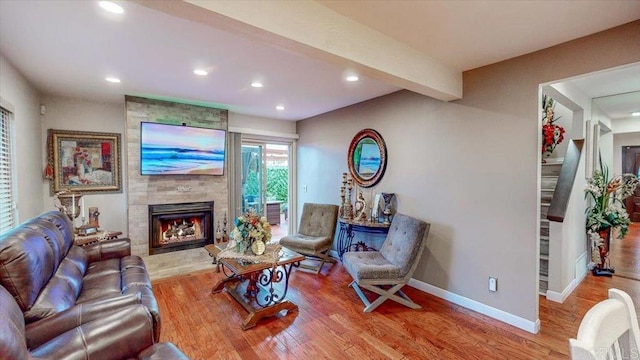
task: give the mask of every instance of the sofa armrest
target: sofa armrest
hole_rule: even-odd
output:
[[[72,360],[76,359],[80,360],[105,358],[105,354],[109,354],[109,358],[118,359],[125,359],[134,358],[145,349],[153,345],[153,330],[151,317],[145,306],[138,304],[125,307],[107,316],[87,322],[80,326],[63,333],[31,351],[32,356],[38,358],[63,359]]]
[[[189,357],[185,354],[176,346],[170,342],[161,342],[155,344],[148,348],[138,355],[138,360],[153,360],[160,359],[183,360],[189,360]]]
[[[39,346],[57,336],[65,332],[90,321],[101,318],[120,310],[125,307],[141,303],[141,295],[137,293],[110,298],[84,302],[68,309],[46,318],[29,324],[25,328],[25,335],[27,343],[27,347],[31,349]]]
[[[131,244],[129,238],[120,238],[116,239],[112,239],[104,240],[84,246],[81,248],[86,251],[89,256],[88,262],[91,263],[98,261],[114,258],[120,258],[131,255]]]

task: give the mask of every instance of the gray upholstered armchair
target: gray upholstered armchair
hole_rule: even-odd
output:
[[[414,309],[420,308],[420,306],[407,297],[400,289],[411,279],[423,252],[430,225],[423,221],[401,214],[395,214],[386,238],[379,251],[347,252],[343,255],[343,265],[354,280],[350,284],[356,292],[365,305],[364,312],[371,312],[386,300],[390,299]],[[380,296],[372,303],[366,298],[361,288],[372,291]]]
[[[323,204],[305,203],[303,209],[298,231],[296,234],[284,237],[279,241],[281,245],[306,256],[320,260],[320,264],[316,267],[301,263],[300,267],[313,270],[318,274],[325,262],[330,262],[335,263],[335,260],[328,256],[328,252],[332,246],[336,228],[338,213],[338,205]]]

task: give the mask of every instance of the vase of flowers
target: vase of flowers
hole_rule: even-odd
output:
[[[235,226],[231,234],[234,243],[229,246],[235,246],[236,252],[249,255],[262,255],[264,252],[265,244],[271,240],[271,228],[266,218],[259,215],[252,211],[250,211],[236,218],[234,224]]]
[[[541,149],[543,157],[543,162],[546,162],[545,157],[549,157],[553,152],[558,144],[560,144],[564,139],[565,129],[554,123],[561,117],[555,117],[554,108],[555,110],[555,101],[550,97],[546,95],[543,95],[542,102],[543,113],[542,124],[542,145]]]
[[[630,220],[623,201],[628,197],[633,194],[639,182],[638,176],[631,174],[626,174],[609,177],[607,167],[600,162],[600,169],[595,171],[592,178],[588,180],[584,196],[589,199],[591,204],[586,211],[587,219],[586,224],[587,234],[592,246],[592,260],[596,265],[593,270],[595,275],[602,275],[611,276],[613,269],[607,268],[605,263],[608,255],[611,232],[615,230],[618,239],[623,239],[627,233]]]

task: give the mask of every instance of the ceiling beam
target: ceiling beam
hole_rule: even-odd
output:
[[[137,0],[140,4],[176,16],[201,23],[215,28],[234,32],[265,43],[314,58],[329,62],[369,77],[381,80],[393,85],[444,101],[456,100],[462,98],[462,72],[451,67],[394,39],[345,17],[314,1],[221,1],[195,0],[171,1]]]

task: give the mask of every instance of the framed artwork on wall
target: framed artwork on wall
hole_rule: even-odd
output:
[[[109,133],[74,131],[48,129],[48,165],[52,166],[51,190],[52,194],[65,190],[79,191],[83,193],[94,192],[122,192],[120,145],[121,134],[115,133]]]

